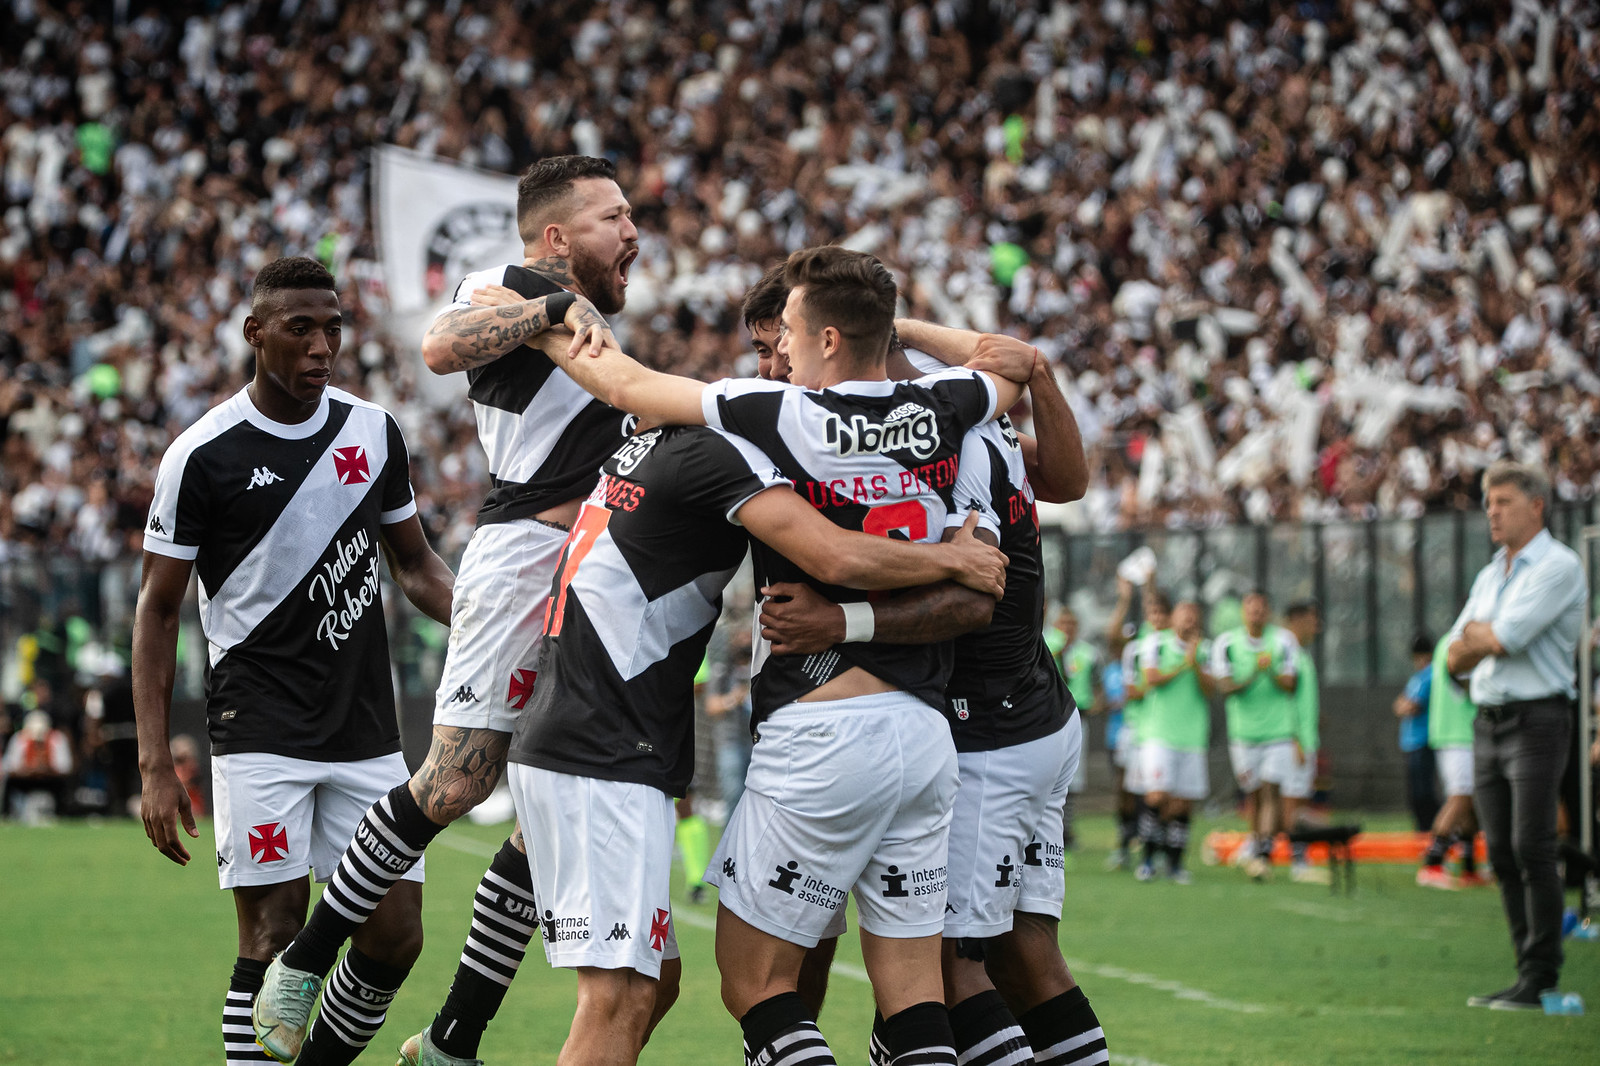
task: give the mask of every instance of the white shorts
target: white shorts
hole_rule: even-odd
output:
[[[1446,797],[1471,796],[1474,791],[1474,770],[1473,749],[1469,746],[1449,746],[1435,749],[1436,766]]]
[[[351,762],[321,762],[263,753],[239,753],[212,757],[214,825],[219,880],[223,889],[281,883],[300,879],[312,871],[320,883],[330,879],[367,809],[410,776],[400,753]],[[421,857],[403,879],[423,882],[424,864]]]
[[[1209,795],[1208,752],[1176,749],[1153,739],[1141,745],[1139,757],[1141,777],[1147,793],[1164,793],[1183,800],[1205,800]]]
[[[1292,740],[1282,739],[1254,745],[1230,740],[1229,751],[1233,771],[1240,788],[1247,793],[1254,792],[1264,784],[1282,785],[1294,764]]]
[[[454,586],[449,643],[435,703],[434,724],[511,733],[532,692],[552,582],[567,533],[530,518],[478,527],[464,552]]]
[[[910,938],[939,934],[944,928],[949,823],[958,782],[956,752],[943,714],[906,693],[893,692],[833,701],[793,703],[778,708],[759,728],[743,792],[708,868],[707,880],[719,887],[721,904],[750,925],[786,941],[808,947],[841,929],[846,894],[854,890],[861,928],[883,937]]]
[[[1142,745],[1136,728],[1130,728],[1125,724],[1118,736],[1117,758],[1124,771],[1123,782],[1123,790],[1130,793],[1143,795],[1146,791],[1139,752]]]
[[[949,841],[949,884],[944,933],[946,938],[989,938],[1009,931],[1020,890],[1026,849],[1036,833],[1066,761],[1070,729],[1065,725],[1054,734],[1040,739],[1000,749],[958,754],[960,782],[953,810]]]
[[[1050,794],[1032,838],[1024,849],[1021,889],[1014,910],[1044,915],[1054,919],[1060,919],[1064,898],[1065,853],[1064,842],[1064,809],[1071,783],[1081,762],[1083,734],[1082,714],[1074,714],[1065,727],[1065,750],[1060,774],[1051,787]]]
[[[662,959],[680,956],[670,914],[670,874],[674,843],[675,813],[672,799],[658,789],[643,784],[586,778],[511,762],[506,771],[526,845],[535,897],[540,903],[546,957],[553,967],[628,969],[659,979]]]
[[[1288,757],[1288,769],[1280,787],[1281,795],[1287,798],[1298,799],[1308,799],[1313,795],[1316,770],[1317,754],[1315,750],[1303,750],[1303,761],[1297,764],[1294,755],[1294,747],[1291,742]]]

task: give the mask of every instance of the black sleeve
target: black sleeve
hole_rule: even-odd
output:
[[[414,491],[409,478],[409,453],[400,429],[393,416],[386,414],[388,445],[388,455],[384,473],[384,480],[381,510],[386,515],[404,508],[414,500]]]
[[[762,467],[756,449],[742,450],[728,439],[712,431],[699,431],[678,436],[672,457],[674,495],[693,510],[727,520],[736,509],[751,497],[769,487],[789,484],[769,463]]]

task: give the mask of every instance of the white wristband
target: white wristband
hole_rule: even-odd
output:
[[[840,604],[845,616],[845,634],[843,642],[847,643],[862,642],[870,642],[874,636],[875,626],[875,615],[871,604],[866,602]]]

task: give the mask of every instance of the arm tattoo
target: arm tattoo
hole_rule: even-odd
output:
[[[462,308],[440,315],[429,328],[428,335],[450,338],[450,355],[439,372],[458,372],[484,365],[499,358],[549,327],[543,297],[520,304],[489,307]]]
[[[440,824],[448,824],[466,813],[487,797],[499,781],[505,769],[511,734],[494,730],[436,726],[427,760],[412,779],[423,797],[419,805],[429,819]]]
[[[995,601],[990,596],[947,581],[889,597],[874,603],[875,641],[896,644],[921,644],[950,639],[986,625]]]

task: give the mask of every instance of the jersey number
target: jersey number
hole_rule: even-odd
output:
[[[580,565],[608,525],[611,512],[607,507],[585,504],[567,539],[559,564],[555,587],[547,607],[544,629],[547,636],[558,636],[562,628],[569,586]]]
[[[916,542],[924,540],[928,534],[928,518],[926,510],[919,501],[907,500],[900,502],[871,507],[862,525],[863,532],[874,535],[887,537],[896,531],[904,531],[909,540]]]

